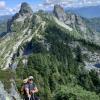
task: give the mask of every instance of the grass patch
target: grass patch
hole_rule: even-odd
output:
[[[11,87],[11,79],[14,78],[14,73],[10,70],[4,70],[6,71],[0,70],[0,81],[4,84],[4,88],[7,90],[9,90]]]

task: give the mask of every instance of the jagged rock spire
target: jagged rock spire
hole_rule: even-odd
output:
[[[61,20],[65,20],[66,18],[66,14],[63,8],[59,5],[55,5],[54,8],[54,13],[57,18]]]
[[[19,11],[19,14],[23,15],[24,14],[31,14],[29,15],[33,14],[33,12],[31,8],[28,3],[24,2],[21,4],[21,7]]]

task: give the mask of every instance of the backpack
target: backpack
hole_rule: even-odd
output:
[[[25,93],[24,83],[21,87],[21,88],[20,92],[23,96]]]

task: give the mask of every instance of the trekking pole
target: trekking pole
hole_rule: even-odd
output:
[[[31,97],[29,97],[29,100],[31,100]]]
[[[35,100],[35,97],[33,92],[32,96],[33,100]]]

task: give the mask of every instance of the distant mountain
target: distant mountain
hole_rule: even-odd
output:
[[[84,17],[85,22],[90,29],[95,32],[100,33],[100,17],[94,17],[96,18],[92,18],[86,19]]]
[[[0,22],[0,37],[2,33],[7,31],[7,24],[4,20],[4,22]]]
[[[11,19],[12,15],[3,15],[5,16],[0,16],[0,22],[3,21],[8,21],[6,20]]]
[[[90,6],[86,7],[74,8],[66,8],[66,10],[69,10],[83,17],[89,18],[100,17],[100,5],[96,6]]]
[[[94,31],[100,32],[100,17],[96,18],[92,18],[88,21],[90,22],[88,23],[91,29],[94,29]]]
[[[4,16],[0,16],[0,35],[5,33],[7,30],[7,23],[8,19],[11,19],[12,15],[6,15]]]
[[[93,41],[94,40],[96,43],[97,41],[95,41],[96,39],[94,40],[95,37],[94,34],[96,34],[96,33],[94,33],[94,30],[91,29],[91,26],[89,24],[90,23],[90,20],[87,19],[80,16],[79,15],[69,11],[69,12],[65,12],[63,8],[57,5],[55,6],[55,8],[54,8],[54,13],[55,13],[55,15],[57,18],[68,26],[70,26],[73,30],[76,31],[76,33],[74,32],[73,36],[74,35],[74,37],[78,38],[85,39],[86,41]],[[81,34],[80,34],[81,33]]]

